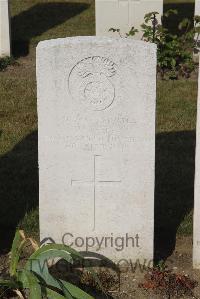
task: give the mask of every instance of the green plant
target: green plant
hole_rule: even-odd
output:
[[[135,36],[135,34],[139,32],[138,29],[137,29],[134,27],[133,26],[127,34],[126,32],[126,37]],[[121,38],[122,37],[123,37],[121,33],[120,29],[111,28],[110,27],[109,32],[115,32],[113,33],[117,32]]]
[[[10,65],[14,64],[15,62],[14,58],[12,57],[7,56],[5,57],[0,58],[0,71],[3,71],[5,69]]]
[[[167,267],[164,260],[160,260],[155,266],[155,268],[159,270],[161,272],[166,271]]]
[[[194,16],[194,26],[192,26],[191,21],[185,18],[180,23],[178,27],[178,34],[172,34],[165,28],[163,24],[163,20],[166,19],[173,14],[178,14],[177,10],[170,9],[165,13],[161,19],[161,24],[159,24],[158,17],[158,12],[150,12],[144,16],[144,22],[141,26],[142,36],[142,40],[153,43],[157,44],[157,63],[158,71],[162,78],[167,77],[170,79],[177,79],[180,74],[183,77],[188,78],[195,68],[195,64],[193,58],[193,52],[197,53],[199,50],[200,22],[200,16]],[[134,36],[138,30],[132,27],[130,31],[126,35],[126,37]],[[111,28],[110,31],[118,33],[122,38],[122,36],[120,29]]]
[[[173,14],[178,14],[177,10],[168,10],[162,18],[162,24],[159,24],[156,17],[159,13],[153,12],[145,15],[145,22],[141,26],[143,33],[143,40],[149,42],[153,42],[157,44],[158,66],[158,70],[162,78],[166,75],[171,79],[178,79],[179,74],[187,78],[191,75],[190,74],[194,69],[193,53],[194,43],[194,37],[196,28],[198,24],[197,22],[194,28],[191,27],[191,22],[187,19],[183,19],[180,23],[178,27],[180,34],[175,35],[170,33],[163,25],[163,19],[168,17]]]
[[[0,279],[0,285],[1,287],[13,290],[20,298],[26,298],[26,290],[28,290],[30,299],[38,299],[42,298],[57,299],[94,299],[94,298],[76,286],[68,282],[53,277],[49,272],[48,262],[57,259],[63,259],[72,265],[76,260],[83,262],[83,257],[75,250],[65,245],[53,244],[45,245],[40,248],[34,240],[30,238],[26,238],[23,231],[17,231],[12,246],[10,258],[10,267],[9,269],[10,279]],[[24,267],[20,267],[20,257],[27,242],[30,242],[35,251],[28,259]],[[95,279],[99,280],[95,275]]]
[[[142,39],[147,41],[149,42],[156,43],[160,41],[161,41],[163,34],[163,29],[161,25],[159,24],[156,16],[160,13],[157,12],[153,12],[146,14],[144,17],[144,22],[141,26],[142,32],[143,32],[143,36]]]

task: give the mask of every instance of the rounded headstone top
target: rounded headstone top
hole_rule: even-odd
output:
[[[132,45],[149,48],[156,50],[157,48],[156,44],[143,41],[139,40],[135,40],[131,38],[110,37],[106,37],[88,36],[75,36],[77,37],[72,37],[62,38],[47,40],[39,42],[37,46],[37,50],[54,47],[58,46],[73,45],[78,44],[76,45],[83,44],[89,44],[87,43],[93,44],[97,44],[95,43],[102,44],[109,44]]]

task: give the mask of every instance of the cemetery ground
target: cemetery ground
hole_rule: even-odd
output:
[[[59,0],[44,1],[38,0],[13,0],[11,5],[12,23],[13,52],[16,62],[0,74],[0,179],[1,183],[0,194],[0,249],[1,253],[0,264],[0,274],[7,270],[8,258],[7,254],[17,226],[25,230],[27,234],[39,240],[38,213],[38,174],[36,89],[35,68],[35,48],[38,41],[52,38],[82,35],[95,35],[94,0],[81,0],[68,2]],[[194,180],[195,138],[197,86],[196,73],[191,79],[172,81],[158,81],[157,90],[156,153],[155,218],[155,260],[167,259],[166,263],[174,272],[186,274],[200,282],[200,272],[192,270],[192,219]],[[136,274],[130,270],[126,273],[122,274],[120,291],[115,290],[109,294],[114,298],[163,298],[163,293],[155,295],[138,287],[138,283],[143,279],[144,273],[138,269]],[[185,10],[188,10],[188,5],[193,5],[194,1],[177,1],[176,5],[185,2]],[[195,297],[200,299],[200,286],[195,289]],[[180,298],[192,298],[190,295]],[[94,298],[106,298],[99,295]],[[167,1],[171,3],[176,1]]]

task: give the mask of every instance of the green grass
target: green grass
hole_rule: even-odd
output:
[[[33,45],[37,43],[41,40],[78,35],[95,35],[95,19],[94,0],[50,0],[52,1],[44,0],[34,0],[22,1],[14,0],[12,4],[12,13],[13,17],[12,22],[12,38],[14,41],[14,47],[16,56],[22,52],[26,55],[28,53],[29,45]]]
[[[176,234],[192,234],[192,215],[194,196],[194,178],[195,156],[195,135],[196,113],[197,85],[197,81],[181,81],[163,81],[158,83],[157,94],[157,126],[156,149],[156,174],[155,197],[155,239],[156,249],[163,251],[168,249],[170,253],[171,248],[166,247],[172,245],[175,241]]]
[[[0,73],[0,179],[1,183],[0,194],[1,201],[0,212],[0,242],[6,242],[9,238],[4,236],[9,232],[13,232],[16,226],[20,225],[28,234],[38,234],[38,174],[37,151],[37,120],[36,97],[35,62],[35,47],[38,41],[51,38],[82,35],[95,35],[94,0],[63,1],[59,0],[14,0],[11,2],[13,51],[19,65],[11,66],[5,71]],[[194,177],[194,161],[197,83],[194,79],[189,81],[168,81],[158,82],[157,95],[157,114],[156,169],[155,212],[156,240],[162,238],[173,238],[177,232],[183,234],[191,234],[192,230],[193,189]]]
[[[1,183],[0,194],[1,201],[0,210],[0,250],[10,242],[14,233],[16,226],[20,225],[27,233],[32,234],[38,233],[38,165],[37,142],[37,119],[35,65],[35,48],[38,41],[50,38],[54,38],[81,35],[93,35],[95,31],[94,1],[88,0],[71,1],[53,0],[49,1],[33,0],[13,0],[11,4],[12,24],[13,54],[17,59],[18,65],[9,67],[6,71],[0,73],[0,179]]]

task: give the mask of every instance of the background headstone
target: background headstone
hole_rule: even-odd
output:
[[[112,36],[117,33],[109,32],[110,28],[120,29],[122,34],[128,33],[132,26],[138,29],[140,31],[133,37],[136,39],[141,39],[142,35],[140,25],[144,22],[144,18],[145,14],[156,11],[159,12],[159,16],[157,17],[160,23],[161,16],[163,13],[163,0],[96,0],[96,36]]]
[[[195,15],[199,15],[200,17],[200,0],[195,0]]]
[[[195,43],[196,44],[193,52],[193,60],[197,63],[199,63],[199,56],[200,46],[199,35],[196,33],[194,37]],[[194,15],[196,16],[200,16],[200,0],[196,0],[195,3],[195,10]]]
[[[196,152],[195,173],[195,183],[194,202],[194,215],[193,236],[193,267],[199,269],[200,269],[200,77],[199,75],[198,87],[198,91],[197,112],[197,117],[196,138]]]
[[[10,24],[9,7],[9,1],[7,0],[0,0],[0,57],[9,56],[10,56]]]
[[[39,128],[39,162],[40,184],[40,224],[41,240],[49,237],[59,243],[63,240],[65,244],[72,245],[82,251],[88,249],[93,252],[99,253],[118,261],[121,258],[144,259],[151,260],[153,256],[154,206],[154,173],[155,129],[156,73],[156,45],[129,39],[123,39],[88,37],[75,37],[41,42],[37,48],[37,73]],[[91,248],[86,248],[82,241],[90,237]],[[96,238],[102,242],[102,247],[100,251],[97,243]],[[124,240],[124,249],[120,250],[121,244]]]

